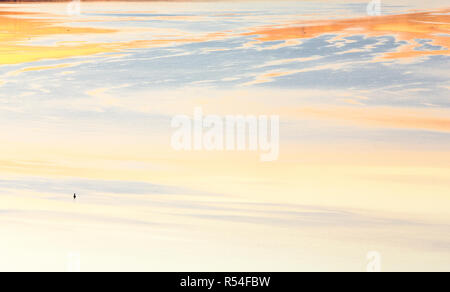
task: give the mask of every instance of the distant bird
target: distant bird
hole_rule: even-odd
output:
[[[76,193],[74,193],[73,198],[75,200],[77,198]]]

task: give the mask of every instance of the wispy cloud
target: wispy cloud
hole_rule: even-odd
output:
[[[60,179],[40,178],[37,177],[33,178],[0,180],[0,188],[4,190],[13,190],[18,193],[20,190],[31,191],[37,193],[52,193],[61,195],[74,193],[82,193],[86,195],[93,194],[122,194],[145,195],[182,195],[205,196],[209,195],[214,196],[220,196],[219,194],[211,193],[206,193],[203,191],[197,191],[181,187],[133,181],[127,181],[99,180],[75,178],[69,179]]]
[[[401,128],[406,129],[427,130],[445,132],[450,132],[450,119],[446,110],[420,109],[407,109],[379,108],[375,107],[371,108],[357,107],[312,107],[308,108],[300,108],[297,112],[298,117],[310,116],[328,120],[339,120],[352,123],[356,125],[362,125],[376,127]]]

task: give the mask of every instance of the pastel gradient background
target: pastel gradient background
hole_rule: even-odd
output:
[[[380,252],[384,271],[450,271],[450,56],[450,7],[448,1],[382,1],[381,16],[367,16],[367,1],[336,1],[108,2],[82,2],[80,15],[67,15],[67,3],[0,3],[0,271],[65,271],[71,251],[80,254],[82,271],[366,271],[368,251]],[[171,119],[176,114],[191,114],[200,105],[206,114],[278,114],[281,120],[280,160],[268,163],[260,162],[258,152],[176,152],[170,147]],[[80,194],[76,202],[71,199],[74,192]]]

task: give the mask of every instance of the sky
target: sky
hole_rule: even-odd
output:
[[[448,271],[450,267],[450,202],[449,27],[449,7],[444,1],[383,1],[379,16],[367,15],[367,2],[351,1],[244,2],[183,3],[82,3],[79,15],[67,10],[67,3],[0,4],[0,132],[0,238],[0,271],[65,271],[75,253],[82,271],[366,271],[368,252],[375,251],[381,255],[384,271]],[[280,155],[277,161],[260,162],[259,153],[228,151],[176,151],[170,146],[172,117],[181,114],[192,116],[195,108],[200,106],[207,115],[280,115]]]

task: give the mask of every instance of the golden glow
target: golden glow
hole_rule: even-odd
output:
[[[85,56],[103,53],[118,52],[126,49],[152,47],[157,46],[166,46],[173,43],[192,42],[200,42],[217,38],[222,37],[226,34],[220,33],[211,33],[199,38],[191,38],[180,35],[164,39],[140,40],[134,40],[117,42],[60,42],[53,46],[39,46],[26,43],[38,38],[47,37],[57,37],[61,35],[79,36],[83,35],[83,37],[94,34],[112,35],[121,32],[116,29],[106,29],[83,27],[60,26],[62,21],[48,20],[39,20],[31,18],[36,13],[9,12],[0,11],[0,26],[3,31],[0,35],[0,64],[16,64],[41,60],[46,59],[61,59],[78,56]],[[47,16],[50,20],[52,16]],[[42,17],[47,15],[38,15]]]

